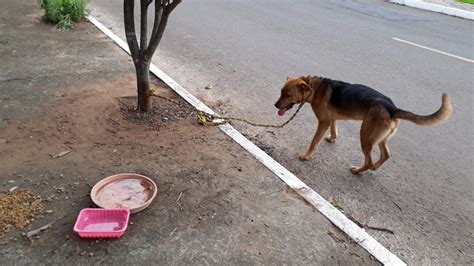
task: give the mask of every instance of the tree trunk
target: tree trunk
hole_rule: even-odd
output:
[[[135,67],[137,79],[137,90],[138,100],[137,102],[138,110],[142,112],[150,112],[152,109],[150,93],[149,74],[150,63],[154,53],[162,37],[170,14],[182,0],[155,0],[155,15],[151,38],[147,46],[147,11],[149,6],[154,0],[140,0],[140,46],[138,43],[135,28],[134,12],[135,0],[124,0],[123,10],[124,12],[124,22],[126,38]]]
[[[150,62],[143,61],[139,60],[141,61],[135,64],[137,79],[137,90],[138,100],[137,102],[138,110],[142,112],[150,112],[152,109],[151,99],[150,95],[149,72]]]

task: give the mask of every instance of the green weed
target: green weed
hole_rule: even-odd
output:
[[[41,5],[45,12],[45,18],[49,21],[55,23],[57,28],[63,30],[70,30],[74,27],[74,23],[82,19],[86,16],[86,12],[87,0],[41,0]]]

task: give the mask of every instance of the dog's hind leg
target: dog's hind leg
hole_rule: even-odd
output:
[[[336,120],[331,120],[330,127],[330,136],[325,138],[325,140],[331,143],[335,142],[336,139],[338,134],[337,131],[337,127]]]
[[[383,140],[378,144],[380,149],[380,158],[373,166],[371,170],[376,170],[381,167],[381,165],[391,157],[391,155],[388,146],[387,147],[388,142],[388,138],[386,138]]]
[[[368,170],[372,168],[373,167],[373,163],[371,153],[372,153],[373,143],[370,142],[366,140],[361,140],[362,151],[363,151],[365,159],[364,165],[360,167],[355,166],[351,167],[351,172],[354,174],[359,174]]]
[[[379,144],[380,152],[380,158],[374,165],[372,169],[372,170],[376,170],[382,166],[391,156],[388,146],[388,142],[391,137],[395,134],[397,130],[399,125],[399,121],[398,120],[394,122],[393,121],[393,126],[389,132],[388,136],[383,139]]]
[[[373,168],[374,167],[371,153],[374,145],[378,144],[382,140],[389,134],[391,127],[390,128],[391,123],[389,114],[387,113],[385,109],[378,106],[373,106],[368,112],[368,113],[362,124],[360,134],[362,151],[364,155],[365,159],[364,165],[360,167],[352,167],[351,172],[355,174],[359,174]]]
[[[299,156],[299,159],[303,161],[311,159],[311,157],[319,144],[330,125],[330,121],[319,121],[318,127],[314,137],[307,151],[303,155]]]

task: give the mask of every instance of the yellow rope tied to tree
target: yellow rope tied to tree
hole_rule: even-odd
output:
[[[252,122],[242,118],[234,117],[225,117],[212,114],[199,110],[193,107],[197,112],[197,119],[199,124],[205,126],[217,126],[225,124],[231,121],[239,121],[250,125],[255,127],[274,128],[282,128],[292,121],[300,110],[304,104],[304,102],[299,105],[299,106],[293,115],[285,122],[279,125],[263,124]],[[175,100],[159,95],[155,94],[156,89],[150,88],[149,92],[151,96],[166,100],[177,105],[188,108],[188,105],[183,104]],[[214,121],[219,120],[221,121]]]

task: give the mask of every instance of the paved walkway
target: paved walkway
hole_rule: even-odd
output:
[[[453,0],[420,0],[423,2],[429,3],[436,4],[448,7],[455,8],[472,12],[474,12],[474,6],[473,4],[469,4],[463,3]]]

